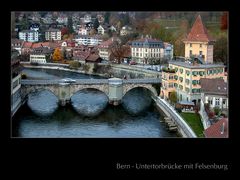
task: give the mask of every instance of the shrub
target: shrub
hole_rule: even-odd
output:
[[[25,74],[21,74],[21,79],[27,79],[27,75]]]
[[[219,107],[215,107],[214,110],[215,114],[218,115],[219,115],[221,111]]]
[[[83,66],[83,70],[86,72],[88,72],[90,68],[91,67],[87,64],[84,64]]]
[[[81,65],[78,61],[72,61],[70,62],[69,63],[69,67],[74,69],[78,69]]]

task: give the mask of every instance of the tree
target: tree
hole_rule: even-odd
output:
[[[221,30],[227,30],[228,26],[228,13],[226,12],[225,11],[221,17]]]
[[[121,44],[117,41],[115,42],[114,43],[110,49],[111,54],[110,59],[110,61],[114,61],[117,60],[117,63],[120,64],[123,60],[124,56],[126,53],[128,49],[129,48]]]
[[[55,61],[59,61],[63,60],[63,57],[61,52],[59,48],[56,48],[53,54],[52,59]]]
[[[98,28],[100,24],[99,23],[98,18],[96,18],[93,25],[95,30],[97,31],[97,27]]]
[[[215,44],[214,47],[214,61],[217,62],[221,62],[225,64],[226,65],[227,65],[228,59],[227,51],[228,47],[227,35],[223,34],[225,35],[222,35],[217,39]]]
[[[106,24],[109,24],[110,16],[111,15],[110,12],[106,12],[105,15],[104,19]]]
[[[61,35],[64,36],[64,35],[69,33],[69,31],[67,27],[63,27],[61,30]]]
[[[174,91],[170,93],[170,97],[169,98],[172,104],[173,102],[174,104],[177,103],[177,95],[176,91]]]
[[[68,18],[68,26],[67,24],[68,31],[70,34],[74,33],[73,26],[73,24],[71,16]]]

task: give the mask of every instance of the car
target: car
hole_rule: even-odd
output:
[[[130,61],[129,65],[135,65],[138,64],[134,61]]]
[[[76,81],[76,80],[69,78],[63,78],[65,79],[61,79],[60,81],[66,83],[75,83]]]

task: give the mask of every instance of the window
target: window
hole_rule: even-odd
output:
[[[201,56],[202,55],[202,51],[199,51],[199,55]]]
[[[189,51],[189,56],[192,56],[192,50]]]
[[[181,67],[180,69],[180,73],[182,74],[183,73],[183,69]]]
[[[202,44],[200,44],[200,48],[202,48]]]
[[[190,47],[192,47],[192,43],[190,43]]]
[[[186,70],[187,77],[188,75],[189,77],[190,71]]]
[[[226,103],[226,99],[222,99],[224,100],[222,102],[224,106]]]
[[[216,98],[215,101],[215,105],[217,106],[221,105],[220,104],[219,98]]]
[[[178,85],[177,83],[176,83],[174,83],[174,87],[176,87],[177,89]]]
[[[181,77],[179,77],[180,82],[183,82],[183,78]]]
[[[190,79],[186,79],[186,84],[188,85],[190,81],[188,80]]]
[[[174,75],[174,79],[177,80],[178,80],[178,76],[176,75]]]

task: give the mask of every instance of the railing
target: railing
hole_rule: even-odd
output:
[[[183,131],[186,135],[186,136],[191,138],[195,138],[197,137],[196,135],[186,122],[184,120],[175,110],[171,105],[164,100],[159,97],[156,99],[156,103],[157,103],[165,109],[173,118],[178,125]]]
[[[52,85],[62,83],[64,83],[65,82],[60,80],[62,79],[59,79],[55,80],[21,80],[21,84],[24,85]],[[128,83],[131,84],[157,84],[161,83],[161,80],[159,79],[129,79],[127,80],[123,80],[123,83],[128,84]],[[108,84],[108,79],[75,79],[75,83],[74,81],[73,84]]]

